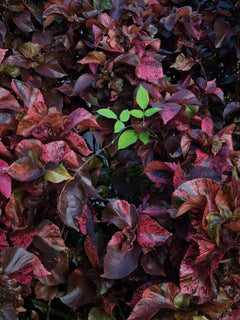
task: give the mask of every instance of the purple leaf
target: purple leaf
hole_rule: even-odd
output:
[[[22,13],[17,13],[12,19],[18,28],[22,31],[28,33],[34,31],[35,29],[34,25],[31,20],[31,16],[30,11],[24,10],[26,11],[20,12]]]
[[[141,252],[140,247],[136,244],[130,245],[127,240],[124,234],[120,231],[114,234],[108,244],[107,248],[107,252],[104,258],[104,274],[101,276],[108,279],[119,279],[123,278],[127,276],[137,268],[138,264],[138,258]]]
[[[76,82],[73,89],[72,95],[78,95],[91,85],[96,79],[94,75],[88,73],[84,73],[86,74],[81,75]]]
[[[36,68],[35,67],[35,71],[44,76],[47,77],[55,79],[56,78],[61,78],[67,75],[53,55],[45,55],[44,61],[41,65]]]

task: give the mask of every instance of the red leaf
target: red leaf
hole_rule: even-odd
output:
[[[15,232],[11,234],[10,238],[12,242],[15,247],[20,247],[26,249],[27,249],[32,242],[32,240],[35,234],[35,231],[28,228],[23,230],[18,230]]]
[[[138,219],[138,213],[134,205],[130,205],[127,201],[123,200],[111,200],[107,205],[103,211],[102,218],[103,222],[107,222],[115,224],[118,228],[123,229],[126,227],[134,228],[136,226]]]
[[[70,274],[68,281],[68,287],[67,294],[61,297],[60,300],[66,305],[70,307],[74,310],[78,308],[79,306],[84,305],[91,302],[95,299],[96,295],[96,288],[94,284],[87,278],[83,275],[80,275],[76,273],[78,272],[74,272]]]
[[[74,86],[74,88],[72,93],[73,97],[74,95],[78,95],[82,92],[93,83],[96,79],[94,75],[88,73],[84,73],[86,74],[81,75],[78,79]]]
[[[101,276],[108,279],[119,279],[123,278],[127,276],[137,268],[138,262],[138,258],[140,254],[141,250],[139,246],[135,244],[129,250],[126,246],[126,239],[123,233],[120,231],[114,234],[108,244],[107,248],[107,252],[104,258],[104,274]]]
[[[69,131],[73,128],[77,126],[79,126],[80,131],[83,131],[90,128],[99,129],[100,129],[100,127],[96,121],[95,117],[89,112],[86,110],[82,108],[76,108],[68,117],[68,122],[66,123],[65,130]]]
[[[142,57],[140,60],[140,65],[136,67],[136,74],[138,77],[139,78],[145,80],[149,82],[154,82],[160,78],[164,77],[163,76],[163,73],[162,64],[157,60],[153,57]]]
[[[160,225],[153,219],[150,217],[146,215],[140,215],[138,223],[137,232],[137,240],[141,247],[149,248],[153,248],[162,244],[166,242],[167,240],[172,234],[165,229]]]
[[[58,207],[59,215],[64,224],[78,231],[79,229],[77,222],[75,218],[81,216],[84,206],[86,202],[87,198],[86,192],[82,184],[81,178],[76,175],[74,179],[67,182],[60,195],[58,201]]]
[[[15,79],[13,79],[11,83],[12,88],[19,98],[23,102],[26,109],[29,109],[37,103],[38,109],[41,105],[42,108],[39,109],[37,113],[42,114],[46,112],[46,108],[44,104],[44,101],[43,96],[40,90],[36,88],[33,88],[25,84],[25,83]]]
[[[42,75],[46,77],[55,79],[56,78],[61,78],[67,75],[58,62],[53,55],[45,55],[44,60],[44,61],[41,65],[36,68],[35,67],[35,71]]]
[[[174,283],[167,282],[160,285],[154,285],[148,288],[143,292],[142,297],[136,304],[127,320],[151,320],[154,316],[161,309],[174,309],[173,301],[175,297],[179,291],[178,287]]]
[[[76,133],[71,131],[68,135],[64,136],[64,140],[65,140],[70,144],[71,148],[75,149],[77,151],[84,156],[87,156],[93,152],[88,148],[88,147],[86,142],[83,137]]]
[[[0,88],[0,109],[7,109],[15,111],[18,111],[20,106],[19,105],[19,104],[13,95],[7,90],[3,88]]]

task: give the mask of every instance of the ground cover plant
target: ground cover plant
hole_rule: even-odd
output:
[[[180,320],[231,320],[240,318],[239,238],[240,224],[240,85],[240,23],[240,1],[128,0],[48,0],[44,1],[20,0],[2,0],[0,4],[0,263],[0,319],[145,320],[155,319]]]

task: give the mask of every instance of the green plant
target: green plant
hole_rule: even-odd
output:
[[[160,111],[160,109],[156,107],[152,107],[148,108],[150,99],[149,100],[149,95],[147,90],[141,85],[138,88],[136,96],[136,102],[140,109],[131,109],[133,110],[126,109],[122,110],[119,116],[112,110],[108,108],[102,108],[96,111],[98,114],[102,116],[107,118],[116,120],[114,127],[114,133],[120,133],[118,140],[118,150],[127,148],[129,146],[135,143],[139,139],[145,146],[149,142],[150,132],[145,126],[144,123],[145,117],[149,117]],[[136,125],[125,125],[130,120],[130,116],[138,119],[142,119],[142,124],[136,126],[144,127],[144,131],[138,133],[135,129]]]

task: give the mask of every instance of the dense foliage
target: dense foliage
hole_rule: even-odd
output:
[[[240,244],[239,240],[240,230],[240,64],[240,1],[128,0],[48,0],[44,1],[2,0],[0,4],[0,269],[0,319],[29,319],[148,320],[152,319],[183,320],[230,320],[240,318]]]

